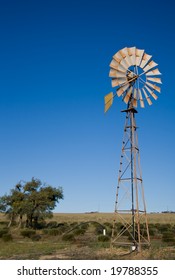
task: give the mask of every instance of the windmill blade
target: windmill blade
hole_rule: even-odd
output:
[[[159,64],[155,63],[152,59],[147,65],[147,66],[143,68],[143,69],[145,73]]]
[[[117,90],[117,94],[119,98],[128,88],[129,87],[129,83],[126,84],[122,86]]]
[[[121,53],[122,58],[125,58],[128,53],[127,47],[124,48],[119,51],[120,55]]]
[[[128,67],[129,67],[133,64],[132,63],[131,59],[129,55],[127,55],[124,60],[125,60]]]
[[[132,48],[128,48],[128,53],[130,57],[130,59],[132,63],[132,65],[135,65],[136,63],[136,47],[130,47]]]
[[[134,92],[133,106],[136,107],[137,107],[137,89],[135,87]]]
[[[124,102],[127,104],[129,102],[132,92],[133,87],[131,86],[127,92],[126,93],[125,97],[124,98]]]
[[[127,78],[125,77],[123,78],[118,78],[114,79],[116,78],[112,79],[112,87],[115,87],[124,83],[127,82]]]
[[[126,72],[128,68],[128,66],[126,64],[125,67],[123,63],[123,65],[121,64],[119,64],[118,69],[119,71],[123,72],[127,73]],[[123,71],[123,69],[124,69],[124,70]]]
[[[142,90],[149,105],[152,105],[152,101],[151,100],[147,94],[144,88],[142,88]]]
[[[125,73],[126,72],[126,68],[121,65],[113,59],[110,64],[110,67],[117,70],[119,69],[120,71]]]
[[[154,84],[152,84],[148,82],[146,82],[146,85],[154,89],[160,93],[161,91],[160,87],[159,87]]]
[[[104,97],[105,105],[105,112],[107,112],[107,111],[111,106],[113,102],[113,92],[111,92]]]
[[[128,64],[126,60],[126,56],[125,58],[121,60],[120,65],[127,70],[128,68]]]
[[[136,49],[136,65],[139,66],[141,62],[143,56],[144,50],[138,49]]]
[[[156,100],[157,100],[158,96],[153,92],[155,91],[153,91],[148,87],[145,85],[145,87],[152,97]]]
[[[128,50],[128,48],[125,48],[121,50],[123,55],[123,60],[121,61],[121,65],[125,65],[127,68],[128,70],[128,66],[129,68],[132,64],[132,63]]]
[[[161,74],[158,69],[158,68],[155,69],[151,71],[149,71],[144,75],[149,76],[161,75]]]
[[[162,84],[161,79],[159,78],[155,78],[157,77],[153,78],[155,77],[147,77],[147,80],[149,80],[153,82],[155,82],[161,84]]]
[[[109,73],[109,77],[119,78],[123,78],[126,77],[126,74],[122,72],[115,69],[113,69],[111,68]]]
[[[142,60],[140,66],[142,68],[144,68],[147,63],[148,63],[152,56],[145,53],[144,54],[142,58]]]
[[[120,63],[123,58],[121,54],[119,53],[121,52],[117,52],[113,57],[116,62]]]
[[[111,66],[112,68],[117,70],[119,65],[119,63],[115,60],[113,59],[110,64],[110,68]]]
[[[138,89],[139,98],[140,102],[140,105],[143,109],[145,107],[144,104],[143,97],[142,99],[142,94],[140,89]]]

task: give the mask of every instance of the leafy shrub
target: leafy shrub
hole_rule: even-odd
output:
[[[31,238],[33,234],[34,235],[36,232],[37,231],[30,229],[23,229],[25,230],[21,230],[20,234],[24,237],[26,237]]]
[[[56,228],[52,228],[48,230],[48,234],[52,236],[56,236],[61,234],[60,230]]]
[[[95,232],[98,236],[99,235],[103,234],[103,229],[105,228],[101,225],[96,225],[95,228]]]
[[[7,227],[9,223],[8,221],[0,221],[0,225],[5,226],[3,227]]]
[[[82,223],[81,225],[80,223],[80,228],[85,230],[85,231],[89,228],[89,224],[87,223]]]
[[[75,240],[74,235],[75,234],[69,233],[67,234],[65,234],[62,238],[63,241],[74,241]]]
[[[76,235],[83,235],[85,233],[85,229],[81,228],[79,228],[75,230],[74,233]]]
[[[11,234],[9,233],[4,234],[2,236],[2,240],[5,242],[13,241],[11,240],[13,239]]]
[[[162,224],[159,226],[159,230],[161,233],[168,232],[171,228],[171,224]]]
[[[79,224],[76,222],[72,222],[70,225],[70,227],[74,227]],[[63,223],[62,225],[64,225]]]
[[[157,231],[157,229],[155,228],[149,228],[149,232],[150,236],[155,236],[155,235]]]
[[[0,237],[1,239],[3,235],[8,233],[8,229],[7,229],[3,228],[5,229],[0,229]]]
[[[41,235],[37,234],[35,234],[31,236],[32,241],[39,241],[41,239]]]
[[[47,223],[46,227],[49,228],[57,228],[58,227],[58,223],[56,221],[52,221],[48,223]]]
[[[105,221],[104,226],[109,228],[112,229],[113,227],[112,223],[106,222]]]
[[[173,232],[169,231],[165,232],[164,232],[162,236],[162,241],[167,242],[175,242],[175,237]]]
[[[99,235],[98,237],[98,241],[101,242],[108,242],[110,239],[110,237],[106,235]]]
[[[119,222],[115,224],[116,228],[120,230],[121,230],[121,229],[123,226],[124,225],[120,222]]]

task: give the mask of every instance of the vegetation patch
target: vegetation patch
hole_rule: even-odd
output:
[[[25,230],[21,230],[20,233],[23,237],[27,237],[30,238],[37,233],[35,232],[37,231],[30,229],[23,229]]]
[[[72,241],[70,242],[75,241],[75,238],[73,233],[70,233],[63,235],[62,240],[65,241],[70,241],[68,242]]]
[[[0,237],[1,239],[3,235],[8,233],[9,230],[4,228],[5,229],[0,229]]]
[[[9,233],[4,234],[2,235],[2,239],[4,242],[8,242],[13,240],[13,238],[11,234]]]

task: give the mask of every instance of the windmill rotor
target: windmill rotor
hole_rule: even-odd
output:
[[[109,77],[113,78],[112,79],[112,87],[116,88],[116,93],[114,94],[111,92],[105,96],[105,112],[110,108],[113,102],[114,97],[116,96],[120,97],[121,96],[124,102],[134,107],[137,107],[139,103],[141,108],[145,108],[145,100],[147,101],[148,105],[152,105],[152,99],[156,100],[158,97],[156,92],[160,93],[161,90],[159,85],[162,84],[160,77],[161,73],[159,72],[158,68],[156,68],[158,64],[152,60],[152,56],[148,54],[143,50],[135,47],[131,47],[129,48],[125,47],[119,51],[114,55],[110,65]]]

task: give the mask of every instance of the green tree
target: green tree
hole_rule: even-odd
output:
[[[52,216],[52,211],[61,198],[63,200],[63,191],[61,187],[55,188],[49,185],[42,184],[40,180],[33,178],[30,182],[21,183],[17,184],[14,189],[11,190],[10,195],[7,195],[0,197],[0,211],[5,213],[9,215],[10,219],[9,226],[13,221],[13,220],[19,217],[19,225],[21,225],[23,217],[26,216],[26,227],[37,227],[39,220]]]

